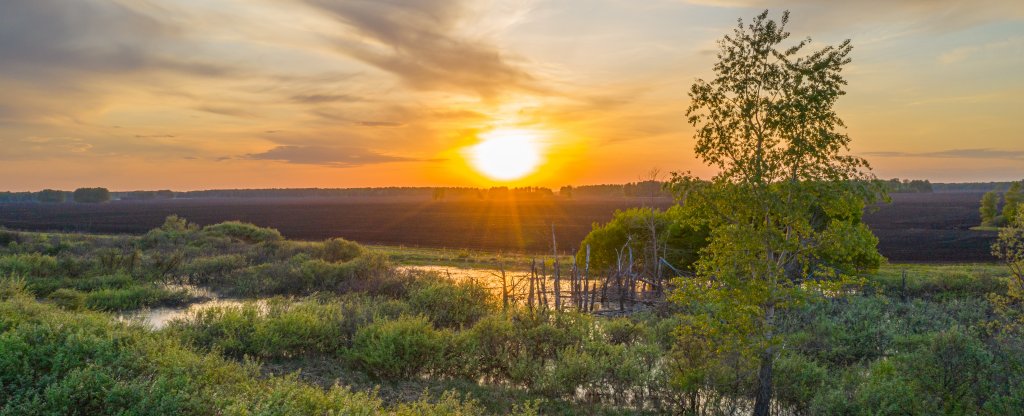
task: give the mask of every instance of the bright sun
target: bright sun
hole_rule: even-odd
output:
[[[541,160],[541,147],[540,134],[533,130],[500,128],[478,135],[482,139],[480,143],[468,149],[468,159],[474,168],[485,175],[495,180],[506,181],[518,179],[535,171]]]

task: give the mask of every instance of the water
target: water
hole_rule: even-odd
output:
[[[140,322],[155,330],[163,329],[173,320],[187,317],[196,312],[213,307],[240,307],[246,302],[264,302],[260,299],[221,298],[216,293],[193,287],[183,287],[198,297],[208,299],[203,301],[180,307],[162,307],[126,312],[119,315],[119,319]],[[444,266],[421,265],[419,266],[399,266],[398,270],[432,272],[459,281],[473,281],[478,282],[499,296],[502,290],[501,271],[496,269],[479,269]],[[526,301],[530,273],[522,271],[506,271],[505,276],[508,293],[513,303],[522,303]],[[563,278],[561,286],[563,302],[569,302],[567,297],[570,287],[569,278]],[[548,292],[550,307],[554,303],[552,290],[554,282],[549,274],[545,282]],[[540,297],[540,287],[536,287],[536,297]],[[603,305],[599,304],[597,309],[603,309]],[[597,281],[592,281],[596,290]]]

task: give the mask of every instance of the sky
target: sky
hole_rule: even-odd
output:
[[[1019,180],[1024,177],[1024,2],[1017,0],[868,0],[844,2],[793,0],[0,0],[0,190],[21,191],[101,186],[114,190],[398,186],[550,186],[629,182],[647,178],[653,170],[715,174],[693,156],[693,129],[686,121],[687,91],[697,78],[710,79],[719,38],[766,8],[776,17],[790,9],[793,40],[811,37],[816,48],[852,39],[852,62],[844,72],[849,85],[837,108],[852,139],[850,152],[868,159],[879,177],[921,178],[939,182]],[[529,142],[526,152],[507,144]]]

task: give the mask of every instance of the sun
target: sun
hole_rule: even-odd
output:
[[[524,129],[499,128],[479,135],[481,142],[468,149],[468,159],[473,168],[492,179],[500,181],[509,181],[521,178],[535,171],[542,161],[542,145],[540,132]]]

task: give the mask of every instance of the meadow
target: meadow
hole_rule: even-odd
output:
[[[402,266],[474,267],[485,270],[496,265],[519,270],[535,257],[482,251],[365,246],[341,239],[298,241],[285,239],[277,230],[236,222],[199,226],[174,216],[140,236],[1,231],[0,243],[0,414],[730,414],[747,411],[754,374],[749,356],[709,360],[718,345],[679,336],[688,315],[685,305],[667,302],[618,317],[526,305],[521,302],[502,303],[491,282],[457,279]],[[1000,264],[889,264],[864,276],[865,284],[844,296],[822,295],[788,313],[780,325],[785,347],[774,369],[776,414],[1019,414],[1024,406],[1024,322],[1007,294],[1008,272]],[[201,303],[203,290],[207,290],[238,303],[202,309],[156,329],[142,321],[120,318],[126,311]]]

